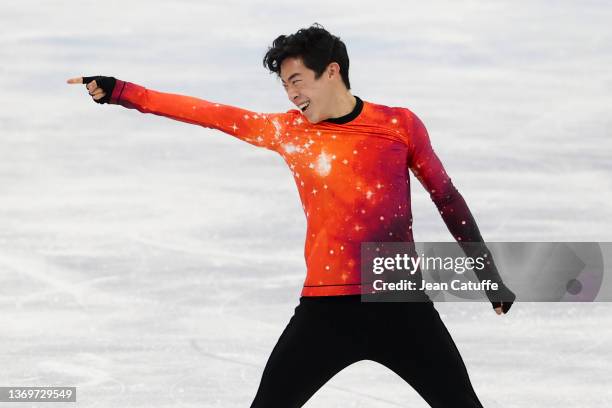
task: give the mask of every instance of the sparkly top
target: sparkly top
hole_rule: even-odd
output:
[[[416,115],[406,108],[385,106],[358,99],[354,111],[343,117],[312,124],[296,109],[281,113],[260,113],[187,96],[159,92],[131,83],[118,80],[110,101],[125,107],[219,130],[254,145],[275,151],[283,157],[294,177],[307,221],[307,228],[304,254],[308,269],[301,296],[351,295],[363,293],[360,278],[360,248],[362,242],[413,242],[409,168],[428,192],[456,241],[483,242],[477,226],[465,202],[453,185],[432,147],[425,127]]]

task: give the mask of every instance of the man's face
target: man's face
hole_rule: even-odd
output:
[[[319,79],[315,79],[315,72],[304,65],[301,58],[292,57],[284,59],[281,65],[280,75],[283,86],[287,93],[289,100],[301,110],[303,115],[312,123],[316,123],[326,119],[325,112],[329,98],[330,93],[332,89],[330,81],[326,81],[326,77],[325,72]]]

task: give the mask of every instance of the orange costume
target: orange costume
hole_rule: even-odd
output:
[[[307,230],[304,254],[308,270],[301,296],[353,295],[362,293],[360,255],[362,242],[413,242],[409,168],[429,193],[456,240],[466,242],[482,242],[477,226],[464,200],[455,188],[431,146],[426,129],[417,116],[407,109],[380,105],[358,99],[355,109],[346,116],[312,124],[296,109],[283,113],[258,113],[191,97],[154,91],[132,83],[117,80],[110,103],[222,131],[254,145],[275,151],[283,157],[294,176],[307,220]]]

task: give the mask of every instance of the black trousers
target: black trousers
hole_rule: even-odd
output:
[[[301,407],[320,388],[337,373],[351,364],[361,360],[373,360],[391,369],[412,386],[432,408],[482,408],[470,382],[466,368],[458,350],[432,302],[387,302],[381,303],[361,302],[360,296],[331,296],[327,297],[303,297],[273,350],[265,367],[258,390],[251,408],[286,408]]]

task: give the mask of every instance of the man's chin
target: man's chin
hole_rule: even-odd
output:
[[[321,120],[318,118],[311,115],[307,115],[303,113],[301,114],[307,119],[309,123],[314,124],[319,123]]]

